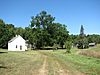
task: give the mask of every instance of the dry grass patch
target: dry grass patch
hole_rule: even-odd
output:
[[[44,59],[42,55],[38,54],[39,53],[35,51],[32,51],[28,52],[15,52],[1,53],[0,56],[0,75],[38,75],[38,70],[41,66],[43,63]]]
[[[93,51],[87,50],[83,51],[85,50],[81,51],[80,50],[79,54],[92,57],[100,58],[100,51],[95,51],[91,50]]]

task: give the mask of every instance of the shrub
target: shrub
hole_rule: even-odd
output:
[[[58,46],[55,42],[53,46],[53,51],[58,49]]]
[[[70,51],[72,47],[72,42],[70,41],[66,41],[65,43],[66,53],[71,53],[71,51]]]
[[[76,46],[80,49],[84,49],[89,48],[88,40],[85,38],[81,39],[78,41],[78,46]]]

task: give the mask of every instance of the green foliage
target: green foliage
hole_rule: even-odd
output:
[[[62,48],[64,44],[64,40],[66,40],[68,36],[68,32],[65,25],[63,25],[59,23],[54,23],[55,18],[53,17],[49,14],[48,15],[46,11],[43,11],[41,12],[37,15],[32,17],[31,26],[31,28],[33,31],[31,35],[35,36],[34,37],[34,41],[31,41],[35,43],[37,48],[43,47],[46,46],[53,46],[55,42],[56,43],[59,44]]]
[[[24,39],[25,35],[24,36],[25,33],[25,29],[24,29],[20,27],[15,27],[14,33],[17,35],[21,35]]]
[[[58,46],[55,42],[53,46],[53,51],[58,49]]]
[[[8,41],[14,36],[14,25],[10,24],[5,24],[3,20],[0,19],[0,47],[5,48],[7,48]]]
[[[89,48],[88,40],[85,38],[81,39],[78,41],[78,48],[81,49]]]
[[[74,43],[74,45],[75,45],[80,49],[90,48],[89,47],[89,45],[88,40],[85,34],[84,35],[84,30],[83,25],[81,25],[80,34],[78,37],[77,35],[72,37],[75,38]]]
[[[87,44],[88,42],[87,47],[89,43],[91,43],[100,44],[100,35],[94,34],[93,35],[89,35],[85,36],[85,40]],[[84,41],[79,39],[83,39],[78,35],[70,35],[71,38],[74,45],[75,47],[80,41],[81,43],[80,44],[84,43],[81,41]]]
[[[35,43],[37,48],[43,47],[44,46],[49,45],[50,39],[50,33],[49,35],[47,28],[48,30],[49,24],[50,26],[53,22],[55,18],[48,14],[46,13],[48,12],[43,11],[41,12],[37,15],[34,17],[33,15],[32,19],[31,24],[32,33],[31,31],[32,34],[30,35],[34,37],[32,41],[31,39],[32,43]]]
[[[35,16],[32,16],[31,27],[39,28],[40,30],[40,28],[45,30],[46,28],[47,30],[48,25],[52,24],[55,19],[56,18],[52,17],[49,13],[48,15],[46,11],[43,11],[41,12]]]
[[[66,53],[71,53],[71,51],[70,51],[72,47],[72,42],[70,41],[66,41],[65,44],[66,49]]]
[[[84,30],[83,25],[81,25],[80,34],[81,37],[84,37],[85,33],[84,35]]]
[[[20,35],[26,40],[28,40],[28,43],[33,45],[38,48],[40,48],[46,46],[54,46],[54,44],[56,44],[63,48],[64,43],[65,45],[65,40],[68,40],[68,37],[70,37],[69,39],[71,40],[74,45],[74,46],[78,45],[78,48],[84,49],[82,48],[86,48],[90,47],[88,45],[88,43],[93,43],[100,44],[100,35],[92,34],[94,35],[87,35],[87,37],[84,33],[84,29],[82,24],[81,26],[80,33],[79,35],[69,35],[69,33],[67,29],[67,26],[63,24],[53,22],[55,21],[55,17],[54,17],[46,12],[47,11],[43,11],[41,12],[35,16],[32,16],[31,21],[31,23],[29,27],[25,27],[25,29],[20,27],[14,27],[14,25],[12,24],[6,24],[1,18],[0,21],[0,47],[3,48],[7,48],[7,44],[10,39],[11,39],[16,35]]]
[[[94,35],[87,35],[87,38],[89,43],[93,43],[100,44],[100,35],[92,34]]]
[[[95,34],[91,35],[87,35],[87,37],[84,33],[84,29],[82,24],[81,26],[80,33],[79,37],[78,35],[70,35],[73,42],[74,46],[79,46],[77,47],[81,49],[88,48],[89,47],[89,43],[91,43],[100,44],[100,35]]]
[[[14,27],[14,25],[10,24],[5,24],[3,20],[0,19],[0,47],[7,47],[7,45],[8,41],[16,35],[20,35],[26,40],[28,40],[28,44],[29,43],[36,46],[38,48],[40,48],[46,46],[52,46],[55,44],[53,43],[59,44],[60,47],[61,45],[62,49],[65,41],[63,40],[67,40],[68,35],[69,37],[68,33],[70,32],[67,31],[67,27],[65,25],[58,23],[54,23],[55,17],[54,17],[49,14],[48,15],[46,11],[43,11],[41,12],[35,16],[32,17],[31,23],[29,27],[25,27],[25,29],[20,27]]]

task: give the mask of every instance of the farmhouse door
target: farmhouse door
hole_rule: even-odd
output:
[[[20,45],[20,50],[22,50],[22,45]]]

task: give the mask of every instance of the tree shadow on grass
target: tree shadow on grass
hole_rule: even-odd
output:
[[[9,53],[7,52],[0,52],[0,54],[5,53]]]
[[[54,50],[54,48],[36,48],[38,49],[34,49],[37,50]],[[62,50],[66,48],[57,48],[57,50],[62,49]]]
[[[0,68],[2,68],[6,69],[8,68],[4,66],[0,66]]]

